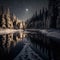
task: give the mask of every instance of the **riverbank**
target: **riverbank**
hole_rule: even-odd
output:
[[[0,29],[0,36],[1,34],[5,34],[14,33],[20,31],[24,31],[21,29],[17,29],[19,30],[13,29]]]
[[[60,30],[56,29],[26,29],[27,31],[34,32],[38,32],[43,34],[49,37],[60,39]]]

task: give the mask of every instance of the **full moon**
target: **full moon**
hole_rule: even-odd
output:
[[[26,9],[27,13],[29,9]]]

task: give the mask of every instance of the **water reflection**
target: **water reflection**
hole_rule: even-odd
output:
[[[41,34],[37,32],[37,33],[28,34],[28,38],[30,38],[31,44],[31,48],[39,55],[43,57],[44,57],[44,59],[48,60],[49,57],[48,53],[49,47],[49,40],[44,36],[46,35]],[[49,52],[51,53],[50,50]]]
[[[6,34],[0,35],[0,59],[2,60],[6,59],[7,60],[11,60],[17,55],[15,54],[19,54],[18,53],[22,48],[24,44],[23,42],[23,38],[27,37],[26,36],[26,33],[25,35],[24,31],[20,32],[17,32],[13,34],[13,33]]]
[[[34,51],[38,54],[41,54],[42,56],[42,54],[46,57],[44,58],[48,58],[46,60],[49,58],[48,50],[50,53],[49,48],[50,44],[49,43],[49,39],[46,39],[48,38],[44,36],[46,35],[43,35],[38,32],[31,32],[23,31],[19,31],[15,33],[12,33],[0,35],[0,59],[2,60],[6,59],[4,60],[13,60],[19,53],[22,49],[25,44],[30,45],[28,46],[31,47],[33,50]],[[28,43],[29,44],[27,44],[27,43]]]

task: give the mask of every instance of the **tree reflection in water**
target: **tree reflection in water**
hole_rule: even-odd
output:
[[[11,60],[20,52],[23,47],[24,43],[23,42],[23,38],[25,38],[26,34],[23,32],[15,32],[17,33],[12,34],[14,33],[4,34],[0,35],[0,59],[2,60],[6,59],[7,60]]]

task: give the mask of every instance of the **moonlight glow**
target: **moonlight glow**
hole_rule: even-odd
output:
[[[29,9],[26,9],[27,12]]]

